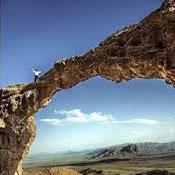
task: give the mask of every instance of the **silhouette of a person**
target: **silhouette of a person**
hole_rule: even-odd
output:
[[[32,69],[32,71],[34,74],[34,82],[37,82],[38,78],[42,71],[40,71],[37,69]]]

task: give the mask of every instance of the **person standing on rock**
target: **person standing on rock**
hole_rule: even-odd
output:
[[[32,69],[32,71],[34,74],[34,82],[36,83],[40,74],[43,72],[41,71],[40,71],[37,69]]]

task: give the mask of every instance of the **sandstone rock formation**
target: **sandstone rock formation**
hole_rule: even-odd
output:
[[[24,156],[27,152],[35,136],[35,126],[33,118],[33,114],[48,104],[52,96],[57,92],[71,87],[79,83],[95,76],[100,76],[118,83],[125,80],[130,80],[134,78],[143,78],[147,79],[152,78],[158,78],[163,79],[168,83],[174,85],[175,83],[175,0],[166,0],[159,9],[152,13],[138,24],[127,27],[122,30],[115,33],[110,36],[105,40],[96,48],[83,55],[57,62],[50,71],[41,77],[37,83],[25,84],[10,86],[0,90],[0,175],[8,175],[21,174],[21,162]]]
[[[24,173],[24,175],[79,175],[81,174],[77,171],[73,169],[63,168],[64,167],[60,168],[54,167],[53,168],[49,168],[37,170],[26,170]]]

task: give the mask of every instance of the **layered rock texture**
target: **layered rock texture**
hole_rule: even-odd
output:
[[[168,83],[174,85],[175,83],[175,0],[166,0],[159,9],[152,13],[138,24],[127,27],[122,30],[115,33],[110,36],[97,47],[83,55],[57,62],[52,69],[42,76],[37,83],[24,84],[8,87],[0,90],[0,175],[12,175],[16,174],[21,175],[21,162],[23,158],[28,151],[31,144],[35,136],[35,125],[33,115],[35,113],[40,109],[47,105],[55,93],[64,89],[70,88],[79,83],[95,76],[100,76],[118,83],[125,80],[130,80],[134,78],[143,78],[147,79],[152,78],[158,78],[163,79]]]

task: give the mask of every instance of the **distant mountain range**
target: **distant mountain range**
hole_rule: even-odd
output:
[[[130,158],[135,157],[141,155],[145,155],[154,154],[171,152],[175,152],[175,140],[174,142],[164,143],[155,143],[151,142],[139,143],[132,144],[130,143],[119,145],[112,146],[104,148],[98,149],[89,153],[85,155],[86,158],[93,159],[97,159],[116,158],[120,159],[125,158]]]
[[[99,149],[92,150],[74,151],[61,152],[53,153],[43,153],[32,155],[27,156],[24,161],[23,163],[24,167],[30,167],[42,165],[49,166],[55,164],[59,165],[76,163],[77,162],[85,162],[92,161],[107,160],[111,159],[115,160],[120,159],[118,160],[137,159],[141,159],[139,160],[146,159],[169,159],[175,159],[175,140],[174,142],[164,143],[155,143],[151,142],[139,143],[129,143],[118,145],[111,146]]]

